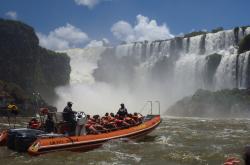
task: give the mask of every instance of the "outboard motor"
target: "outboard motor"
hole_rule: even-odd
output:
[[[77,123],[76,128],[76,136],[85,135],[86,135],[86,130],[85,125],[87,121],[87,117],[84,112],[77,112],[77,114],[75,115]]]
[[[22,132],[28,130],[27,128],[21,128],[19,129],[10,129],[8,130],[8,134],[7,143],[6,143],[8,148],[14,150],[15,150],[15,139],[18,133],[18,132]]]
[[[28,147],[37,139],[38,135],[46,133],[45,132],[40,130],[30,129],[25,128],[23,129],[10,129],[8,133],[7,147],[10,149],[15,150],[19,152],[23,152],[27,151]]]

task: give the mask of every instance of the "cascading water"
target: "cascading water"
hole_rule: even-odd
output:
[[[75,49],[67,50],[67,54],[69,55],[71,60],[70,61],[71,68],[72,70],[70,76],[70,84],[78,84],[85,83],[90,84],[94,83],[94,79],[92,75],[93,70],[97,67],[97,61],[99,60],[100,56],[100,54],[106,49],[102,47],[98,47],[100,48],[91,49],[91,48],[83,50],[84,49]]]
[[[238,82],[237,83],[239,84],[237,84],[239,88],[245,88],[249,87],[249,75],[248,77],[249,73],[249,55],[250,53],[248,52],[244,53],[243,53],[239,55],[238,60],[239,61],[238,64],[239,65],[238,68],[238,73],[237,77]]]
[[[220,64],[217,69],[217,71],[214,78],[215,78],[215,88],[218,89],[232,88],[236,87],[236,66],[237,54],[233,54],[231,55],[223,55]]]
[[[250,33],[250,27],[244,29],[240,28],[231,30],[220,31],[216,33],[209,33],[187,38],[179,37],[168,40],[148,42],[139,42],[121,45],[114,47],[103,47],[83,49],[74,49],[66,51],[69,55],[71,59],[71,80],[69,86],[57,88],[57,92],[60,97],[57,106],[63,108],[64,104],[69,100],[76,102],[76,109],[87,111],[89,113],[95,113],[107,111],[115,111],[121,102],[125,102],[132,111],[137,111],[142,105],[144,101],[151,100],[160,100],[165,108],[178,99],[191,94],[200,88],[214,90],[229,88],[248,88],[250,84],[248,73],[249,73],[249,52],[244,53],[237,55],[237,46],[240,40],[245,36]]]

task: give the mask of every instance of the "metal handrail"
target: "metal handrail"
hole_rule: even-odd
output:
[[[153,101],[147,101],[145,105],[143,106],[143,110],[147,104],[148,103],[150,103],[150,113],[152,116],[153,112]],[[158,104],[158,113],[160,116],[161,108],[161,104],[159,100],[155,100],[154,102]]]
[[[151,106],[150,107],[150,113],[152,116],[153,106],[153,101],[146,101],[149,102]]]
[[[161,106],[160,101],[157,100],[154,102],[158,103],[158,112],[160,116],[160,108]]]

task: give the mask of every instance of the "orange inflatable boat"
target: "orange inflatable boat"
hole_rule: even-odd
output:
[[[136,126],[131,127],[129,128],[118,130],[106,133],[104,133],[93,135],[70,136],[52,137],[38,138],[28,149],[28,153],[35,156],[36,155],[52,152],[59,151],[69,150],[70,151],[85,151],[93,149],[99,147],[104,143],[110,140],[114,139],[125,138],[129,138],[133,139],[138,138],[147,134],[154,130],[160,123],[161,121],[160,115],[147,115],[142,123]]]

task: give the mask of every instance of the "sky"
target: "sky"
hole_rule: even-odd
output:
[[[41,46],[55,50],[60,50],[77,47],[89,47],[107,45],[111,45],[123,42],[131,42],[147,40],[167,39],[185,33],[197,30],[210,30],[219,27],[223,27],[229,29],[237,26],[250,25],[249,10],[250,0],[0,0],[0,18],[19,20],[33,27],[38,35]]]

